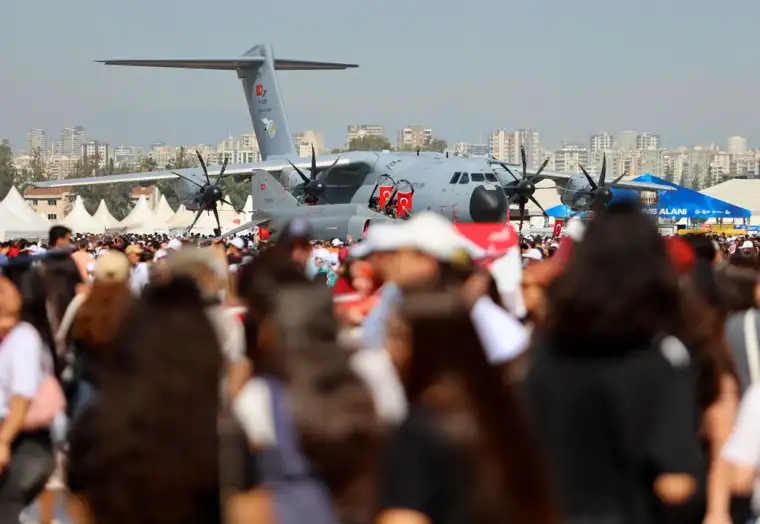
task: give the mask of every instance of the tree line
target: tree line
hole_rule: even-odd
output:
[[[353,138],[345,149],[333,149],[330,153],[339,153],[347,151],[382,151],[387,150],[412,151],[416,151],[417,147],[408,147],[396,148],[392,146],[390,140],[384,136],[374,135],[367,135],[359,137]],[[443,152],[447,149],[448,145],[446,141],[441,139],[433,138],[429,143],[419,149],[423,151]]]

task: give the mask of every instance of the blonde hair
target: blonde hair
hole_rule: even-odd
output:
[[[218,291],[229,290],[229,279],[226,260],[223,253],[219,254],[218,249],[190,247],[189,246],[169,254],[166,259],[166,267],[172,276],[185,276],[193,279],[198,286],[204,299],[216,299]],[[204,271],[208,272],[213,276],[214,284],[211,290],[208,283],[205,279]]]

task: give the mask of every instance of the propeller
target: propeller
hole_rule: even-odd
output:
[[[333,163],[329,166],[320,171],[317,167],[316,162],[316,156],[313,144],[311,148],[312,155],[311,162],[310,176],[308,178],[305,173],[297,167],[288,159],[288,162],[301,178],[303,182],[302,189],[306,194],[316,201],[323,197],[327,201],[324,196],[327,186],[321,179],[317,178],[319,175],[323,175],[323,179],[334,168],[340,158],[338,156]]]
[[[229,158],[225,156],[220,172],[214,182],[209,175],[206,164],[200,152],[196,150],[196,154],[202,167],[206,182],[202,183],[173,171],[172,173],[184,180],[193,184],[198,187],[198,192],[192,197],[183,202],[200,202],[199,209],[193,221],[187,230],[189,232],[195,225],[204,211],[213,212],[218,227],[214,231],[216,236],[221,235],[221,225],[217,206],[220,201],[231,206],[233,204],[225,199],[220,184],[221,180],[225,177],[225,172]]]
[[[540,175],[547,166],[550,159],[547,157],[535,173],[528,173],[527,168],[527,159],[524,144],[520,148],[522,171],[522,177],[518,178],[505,163],[498,163],[514,180],[516,184],[510,187],[511,194],[507,194],[511,201],[516,201],[519,206],[520,218],[519,227],[519,231],[522,230],[524,211],[527,203],[531,202],[541,210],[544,216],[548,216],[546,212],[543,208],[533,196],[536,190],[535,183],[540,179]]]
[[[606,185],[606,154],[604,154],[601,170],[598,183],[593,180],[585,168],[579,162],[579,166],[590,187],[591,203],[589,207],[603,207],[612,200],[613,196],[612,190],[627,174],[627,170],[622,174],[610,183]]]

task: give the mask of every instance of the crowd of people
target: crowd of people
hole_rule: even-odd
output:
[[[252,235],[218,240],[143,235],[84,236],[55,225],[46,245],[22,240],[0,243],[0,523],[15,523],[35,500],[40,524],[51,524],[56,500],[65,499],[69,518],[76,524],[501,524],[748,524],[759,507],[752,500],[760,464],[760,288],[757,240],[699,235],[663,239],[652,219],[627,203],[611,205],[586,223],[572,222],[562,238],[522,236],[514,254],[494,257],[463,237],[439,214],[421,213],[404,222],[372,225],[363,239],[314,239],[308,220],[294,219],[266,241]]]

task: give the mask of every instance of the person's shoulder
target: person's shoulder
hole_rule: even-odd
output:
[[[7,343],[15,345],[22,345],[37,344],[41,343],[41,337],[37,329],[28,322],[22,321],[17,324],[9,333],[5,340]]]

